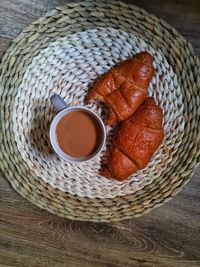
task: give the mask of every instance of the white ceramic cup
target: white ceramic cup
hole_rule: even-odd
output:
[[[72,162],[76,163],[85,162],[90,160],[97,156],[101,151],[105,144],[106,136],[106,131],[105,126],[102,120],[96,113],[89,109],[85,107],[78,106],[72,107],[68,107],[66,103],[64,101],[59,95],[55,94],[51,97],[51,102],[58,112],[58,113],[54,118],[50,126],[50,133],[49,131],[51,145],[58,156],[63,159]],[[61,119],[66,115],[74,111],[83,111],[88,113],[96,120],[100,127],[99,128],[101,132],[100,135],[100,139],[99,144],[94,152],[90,155],[86,157],[81,157],[79,158],[73,157],[69,155],[62,151],[62,150],[59,146],[57,140],[56,132],[56,128]]]

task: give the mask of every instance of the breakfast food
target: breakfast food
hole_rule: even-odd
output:
[[[157,106],[153,97],[147,97],[144,103],[138,109],[131,118],[121,123],[114,138],[113,147],[109,156],[106,166],[103,166],[102,173],[104,176],[118,179],[119,180],[124,180],[133,173],[140,169],[144,168],[150,160],[153,155],[158,148],[162,141],[164,134],[162,123],[163,117],[162,111],[158,105]]]
[[[115,67],[101,77],[96,84],[89,94],[87,98],[87,102],[94,100],[99,100],[108,104],[109,108],[109,115],[107,121],[107,125],[112,125],[116,122],[125,120],[132,116],[133,114],[144,101],[146,98],[148,93],[147,89],[155,71],[152,64],[153,62],[153,57],[147,52],[142,52],[135,55],[131,58],[124,61],[119,66]]]
[[[155,72],[153,65],[153,57],[147,52],[142,52],[126,60],[102,76],[98,81],[87,97],[87,101],[95,100],[99,100],[106,103],[109,108],[109,115],[107,121],[107,125],[113,125],[114,123],[122,121],[114,138],[113,145],[106,165],[102,169],[102,175],[120,180],[125,179],[138,170],[144,168],[150,160],[162,141],[164,134],[162,125],[163,115],[160,107],[156,105],[155,100],[151,97],[147,97],[149,84]]]

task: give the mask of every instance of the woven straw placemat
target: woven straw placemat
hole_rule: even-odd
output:
[[[191,177],[200,152],[199,143],[200,124],[199,119],[200,111],[198,90],[200,86],[199,74],[200,70],[199,60],[195,56],[191,45],[185,40],[170,26],[161,20],[132,5],[114,1],[85,1],[60,7],[33,23],[15,39],[4,55],[1,64],[1,141],[0,164],[2,170],[14,188],[23,196],[35,204],[61,216],[73,219],[100,221],[120,220],[143,214],[171,199]],[[89,88],[100,75],[119,62],[142,50],[149,51],[155,58],[156,74],[149,87],[149,93],[154,96],[164,112],[164,122],[165,138],[162,144],[147,167],[122,183],[108,179],[99,175],[100,162],[106,160],[106,150],[98,158],[88,164],[76,165],[64,162],[55,156],[50,147],[48,135],[49,125],[55,113],[49,101],[50,96],[55,92],[59,94],[71,105],[83,104],[84,98]],[[92,104],[91,108],[104,118],[104,111],[100,105]],[[112,129],[107,128],[108,133],[107,148],[111,145]]]

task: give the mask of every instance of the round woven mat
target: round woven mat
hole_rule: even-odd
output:
[[[199,142],[200,124],[199,120],[200,110],[198,90],[200,86],[200,64],[190,44],[185,40],[170,26],[161,20],[132,5],[114,1],[87,1],[76,3],[70,3],[51,12],[33,23],[16,38],[6,52],[1,63],[1,81],[0,85],[1,121],[0,167],[14,188],[23,196],[38,206],[46,209],[55,214],[73,219],[84,220],[103,221],[120,220],[143,214],[171,199],[191,177],[198,159],[200,152]],[[107,127],[108,134],[107,145],[98,158],[86,164],[72,164],[59,159],[53,152],[49,143],[48,130],[55,113],[49,101],[50,96],[54,93],[60,94],[69,105],[82,105],[88,91],[98,77],[119,62],[134,54],[144,50],[148,51],[155,57],[154,66],[157,72],[149,87],[149,94],[154,96],[157,102],[164,111],[164,121],[165,139],[147,167],[133,175],[123,183],[103,177],[99,174],[100,163],[106,160],[108,148],[111,144],[113,130]],[[105,119],[103,107],[94,103],[89,106]]]

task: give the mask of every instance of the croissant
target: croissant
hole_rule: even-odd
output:
[[[164,131],[162,125],[163,115],[161,110],[159,106],[155,102],[154,98],[150,97],[147,97],[144,103],[138,109],[131,118],[121,123],[118,129],[114,138],[113,147],[109,156],[106,166],[103,166],[102,173],[105,176],[115,178],[119,180],[123,180],[138,170],[144,168],[150,160],[153,155],[161,143],[164,136]]]
[[[155,71],[152,64],[153,62],[153,57],[147,52],[142,52],[135,55],[131,58],[122,62],[119,66],[115,67],[100,78],[92,90],[89,94],[86,101],[88,102],[92,100],[99,100],[108,104],[109,108],[109,113],[107,121],[107,125],[112,125],[116,122],[125,120],[129,118],[137,109],[143,102],[147,96],[147,90],[150,82],[153,76]]]

